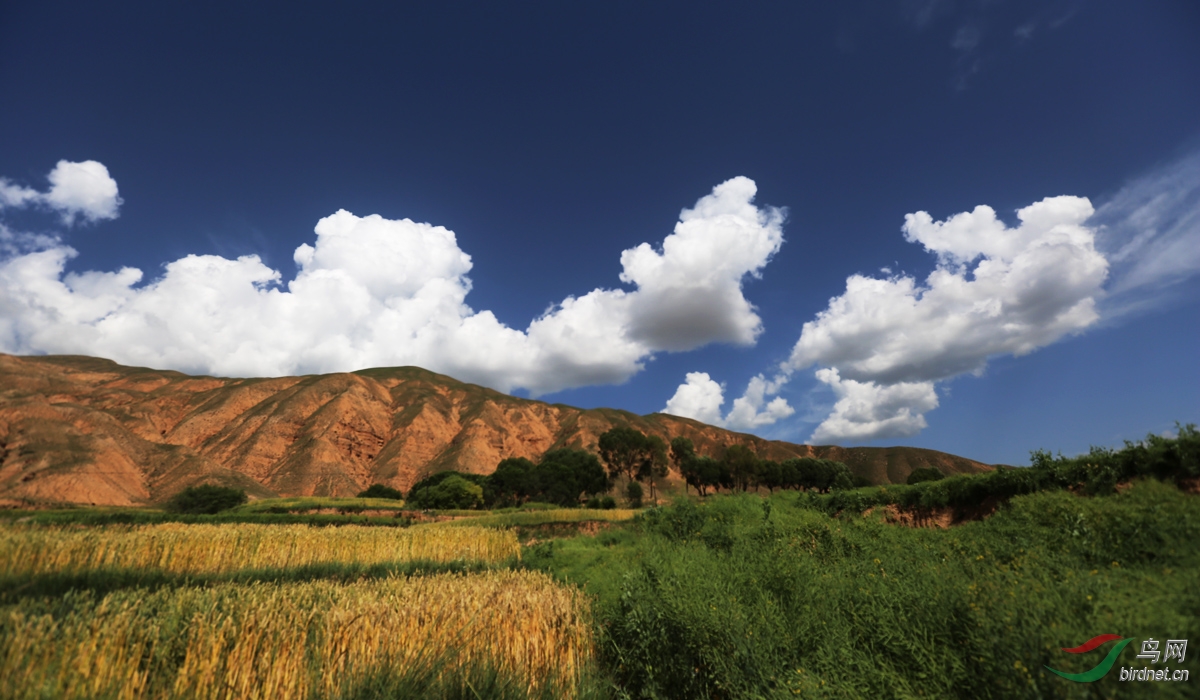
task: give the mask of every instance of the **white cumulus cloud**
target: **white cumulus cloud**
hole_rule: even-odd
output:
[[[655,352],[685,350],[713,342],[753,344],[762,323],[742,291],[743,277],[757,274],[782,244],[782,211],[753,205],[754,182],[740,176],[722,184],[681,214],[679,223],[657,250],[645,243],[622,254],[622,279],[634,289],[599,289],[564,299],[521,330],[502,325],[491,312],[467,306],[472,258],[459,248],[453,232],[440,226],[339,211],[317,222],[315,241],[297,246],[294,256],[298,271],[290,283],[254,255],[232,259],[211,255],[190,255],[166,264],[162,276],[145,282],[141,270],[64,272],[76,251],[59,239],[16,235],[4,228],[0,248],[0,350],[13,353],[79,353],[104,356],[121,362],[230,376],[263,376],[352,370],[375,366],[413,364],[507,391],[522,387],[537,395],[588,384],[621,382],[634,375]],[[120,200],[104,166],[90,161],[80,164],[60,163],[52,173],[49,193],[32,195],[6,181],[0,196],[14,207],[37,198],[70,219],[78,214],[90,220],[115,217]]]
[[[686,381],[678,387],[664,409],[664,413],[691,418],[712,425],[739,430],[751,430],[773,424],[793,414],[794,410],[782,396],[767,401],[766,397],[778,390],[760,374],[750,380],[743,396],[735,399],[727,415],[721,416],[721,407],[724,402],[724,387],[704,372],[693,372],[686,375]]]
[[[756,276],[782,245],[783,211],[773,208],[756,208],[752,203],[757,188],[753,180],[740,176],[717,186],[710,195],[699,200],[693,209],[684,209],[672,235],[664,239],[660,253],[645,243],[621,253],[621,281],[639,286],[629,306],[631,336],[657,348],[679,351],[690,350],[715,340],[751,346],[762,329],[761,320],[742,294],[741,283],[746,274]]]
[[[815,443],[826,443],[844,440],[865,440],[914,435],[928,426],[923,414],[936,408],[939,402],[932,382],[904,382],[888,385],[880,385],[873,381],[863,382],[841,378],[836,368],[823,368],[816,372],[817,379],[831,387],[838,398],[832,412],[815,430],[810,439]]]
[[[722,425],[721,406],[724,402],[724,387],[711,378],[707,372],[693,372],[686,375],[686,381],[678,387],[674,395],[668,400],[663,412],[669,414],[694,419],[710,425]]]
[[[915,434],[925,426],[923,414],[938,405],[932,383],[967,372],[982,372],[989,357],[1002,354],[1022,355],[1088,328],[1098,320],[1096,306],[1108,273],[1108,261],[1095,248],[1095,230],[1084,224],[1094,212],[1086,198],[1059,196],[1045,199],[1018,211],[1019,226],[1008,227],[985,205],[937,222],[925,211],[905,216],[904,236],[938,257],[937,267],[922,283],[907,274],[878,278],[856,275],[848,277],[845,292],[832,300],[816,319],[805,324],[788,361],[781,368],[785,375],[816,364],[824,367],[816,375],[840,397],[831,416],[814,432],[813,440],[859,440]]]
[[[117,218],[119,208],[122,203],[116,182],[110,175],[106,166],[96,161],[72,162],[61,159],[47,177],[51,186],[47,192],[41,193],[33,189],[14,184],[0,177],[0,209],[38,204],[57,211],[68,225],[73,224],[78,216],[90,222]]]

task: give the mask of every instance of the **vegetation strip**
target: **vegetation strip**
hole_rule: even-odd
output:
[[[172,574],[159,570],[133,569],[95,569],[79,572],[62,572],[0,576],[0,605],[18,603],[22,600],[65,595],[73,591],[88,591],[97,596],[127,588],[154,590],[162,588],[211,587],[228,583],[297,583],[323,580],[344,583],[374,579],[430,575],[445,573],[475,573],[511,567],[509,560],[496,564],[466,561],[441,562],[425,560],[412,560],[403,562],[367,565],[355,563],[325,563],[278,569],[245,569],[213,574]]]
[[[164,524],[160,525],[77,529],[30,526],[0,526],[0,561],[5,561],[3,574],[9,576],[108,569],[140,569],[178,574],[210,574],[246,569],[284,569],[326,563],[352,563],[365,565],[414,560],[500,562],[521,553],[515,534],[490,528],[449,528],[426,525],[397,530],[349,526],[333,529],[298,526]]]
[[[99,597],[84,592],[0,610],[0,676],[4,677],[6,698],[180,697],[210,699],[339,697],[382,671],[402,672],[448,658],[447,674],[461,666],[485,664],[519,680],[526,692],[538,692],[549,685],[570,690],[589,664],[592,653],[589,605],[582,594],[533,571],[499,571],[467,575],[450,574],[349,583],[225,584],[208,589],[126,590]]]

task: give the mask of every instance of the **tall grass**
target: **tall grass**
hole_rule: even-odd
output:
[[[450,528],[427,524],[404,529],[360,527],[316,528],[298,525],[188,525],[167,523],[158,525],[67,528],[13,525],[0,527],[0,573],[11,576],[51,573],[72,573],[104,569],[133,569],[179,574],[212,574],[247,569],[283,569],[331,563],[377,564],[418,560],[436,562],[467,561],[496,563],[521,554],[515,534],[490,528]]]
[[[1099,634],[1113,633],[1140,639],[1200,639],[1200,548],[1200,499],[1152,479],[1117,495],[1092,499],[1061,490],[1016,497],[993,517],[946,530],[908,529],[853,515],[835,518],[808,508],[803,494],[779,494],[767,502],[754,496],[719,497],[703,505],[684,503],[646,513],[636,537],[600,537],[532,548],[523,560],[586,585],[599,596],[602,656],[618,684],[635,697],[683,698],[825,697],[988,697],[1019,698],[1127,696],[1186,697],[1195,690],[1186,683],[1125,687],[1113,674],[1093,684],[1076,684],[1047,672],[1044,664],[1071,672],[1085,671],[1099,661],[1060,652]],[[1128,649],[1121,663],[1136,662]]]
[[[589,607],[584,595],[537,572],[495,571],[468,575],[451,574],[343,584],[324,582],[272,585],[222,585],[205,589],[189,587],[151,592],[134,588],[98,598],[84,592],[0,609],[0,698],[249,698],[292,699],[359,695],[383,677],[422,675],[443,677],[485,667],[532,694],[571,694],[590,663],[592,648]]]

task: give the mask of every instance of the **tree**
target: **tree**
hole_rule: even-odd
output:
[[[401,500],[403,496],[402,492],[394,488],[381,484],[375,483],[363,491],[357,494],[357,498],[374,498],[396,500]]]
[[[698,494],[703,497],[705,494],[706,487],[701,477],[701,460],[709,458],[706,457],[695,457],[682,463],[680,470],[685,482],[685,490],[687,484],[696,489]]]
[[[533,473],[535,465],[528,459],[521,457],[504,459],[498,464],[496,470],[486,478],[494,495],[495,503],[502,505],[515,505],[528,500],[535,490],[534,477]]]
[[[934,467],[926,467],[913,470],[906,479],[906,484],[910,485],[927,481],[936,481],[945,477],[939,470]]]
[[[204,484],[186,488],[172,497],[166,504],[166,510],[177,513],[200,514],[214,514],[246,503],[248,498],[244,490],[219,486],[211,484]]]
[[[689,470],[685,477],[691,479],[690,483],[696,488],[701,497],[706,497],[709,489],[716,489],[731,482],[729,478],[728,471],[720,461],[707,456],[702,456],[694,459],[688,468]]]
[[[534,472],[540,499],[566,506],[578,506],[581,499],[607,492],[612,487],[609,478],[596,456],[584,450],[562,448],[549,451],[543,455]]]
[[[780,488],[784,487],[783,476],[783,467],[780,463],[773,460],[760,460],[757,476],[757,485],[768,487],[769,493],[773,493],[774,488]]]
[[[828,490],[839,489],[849,489],[854,488],[853,475],[849,468],[844,463],[833,461],[827,461],[829,471],[828,484]]]
[[[495,497],[487,476],[448,470],[429,475],[413,485],[408,495],[407,503],[418,508],[473,508],[492,503]],[[456,478],[478,487],[480,498],[478,504],[471,498],[458,499],[456,492],[462,491],[460,485],[456,484],[444,489],[437,490],[443,483],[452,478]],[[443,505],[453,500],[455,505]],[[467,505],[456,505],[461,500]]]
[[[728,469],[733,481],[733,485],[743,491],[748,489],[756,474],[759,460],[753,451],[743,445],[734,444],[728,447],[722,460]]]
[[[644,434],[630,427],[617,427],[603,433],[598,439],[598,449],[601,457],[608,466],[609,472],[614,478],[621,475],[632,481],[637,479],[637,475],[644,463],[653,459],[652,453],[653,447]]]
[[[781,488],[796,489],[800,488],[800,480],[798,467],[799,459],[789,459],[780,464],[780,484]]]
[[[639,465],[637,476],[639,481],[646,479],[650,485],[651,498],[657,506],[656,485],[657,480],[666,477],[668,473],[668,467],[667,446],[659,436],[647,436],[647,440],[650,451],[650,457]]]
[[[844,463],[807,457],[796,460],[797,480],[798,485],[803,488],[826,492],[832,489],[844,489],[853,487],[852,473]]]
[[[484,503],[484,493],[481,485],[468,480],[461,475],[453,472],[449,477],[443,479],[436,485],[415,490],[410,496],[409,500],[411,504],[419,508],[442,509],[473,509],[481,507]]]
[[[809,457],[806,457],[796,460],[797,479],[796,483],[798,487],[803,490],[822,490],[823,478],[823,472],[821,460]]]
[[[656,476],[664,475],[666,460],[666,447],[660,438],[647,436],[631,427],[618,427],[605,432],[599,437],[598,448],[601,457],[608,466],[609,473],[614,478],[624,475],[630,482],[650,479],[652,487]]]
[[[518,504],[531,500],[548,502],[570,507],[578,506],[581,500],[607,491],[611,488],[608,476],[596,456],[586,451],[562,448],[546,452],[536,465],[526,458],[508,458],[501,461],[494,472],[486,478],[496,503],[505,505]]]
[[[688,478],[687,472],[696,458],[695,448],[692,439],[680,436],[672,439],[670,443],[670,458],[675,468],[683,477],[685,481],[685,494],[688,485],[692,483]]]
[[[626,494],[632,508],[640,508],[642,505],[643,491],[641,484],[636,481],[629,481],[626,488]]]

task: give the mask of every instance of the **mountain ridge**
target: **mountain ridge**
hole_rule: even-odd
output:
[[[548,449],[572,447],[595,451],[599,435],[613,427],[626,425],[668,440],[681,435],[693,439],[700,453],[716,455],[731,444],[745,444],[765,459],[811,456],[839,460],[875,483],[902,482],[915,467],[936,466],[947,474],[984,472],[990,465],[925,448],[813,446],[769,440],[662,413],[639,415],[618,409],[586,409],[519,398],[417,367],[371,368],[354,372],[271,378],[224,378],[120,365],[107,359],[84,356],[0,356],[0,498],[11,503],[54,502],[130,505],[158,503],[184,487],[205,481],[245,488],[252,497],[327,495],[350,496],[374,482],[405,490],[426,474],[448,469],[487,474],[505,457],[537,458]]]

